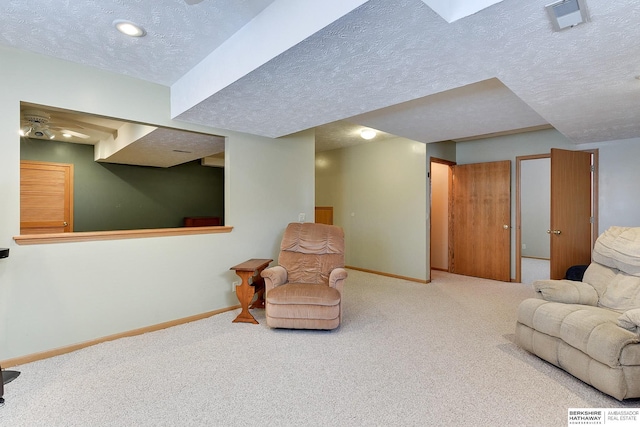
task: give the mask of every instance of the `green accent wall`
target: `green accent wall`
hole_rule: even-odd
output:
[[[54,141],[21,138],[20,160],[41,161],[74,164],[74,232],[179,227],[183,225],[183,218],[189,216],[219,216],[224,224],[224,169],[201,166],[199,160],[168,168],[146,167],[94,162],[94,146]]]

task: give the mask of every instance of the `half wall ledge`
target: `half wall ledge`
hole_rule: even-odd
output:
[[[14,236],[13,239],[19,245],[28,245],[58,243],[81,242],[107,240],[114,240],[138,238],[161,237],[203,234],[228,233],[233,230],[233,226],[209,226],[207,227],[187,227],[152,229],[124,230],[85,232],[79,232],[25,235]]]

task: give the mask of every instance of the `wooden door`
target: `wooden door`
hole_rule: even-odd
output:
[[[510,160],[495,162],[453,166],[452,211],[452,224],[453,232],[451,272],[459,274],[510,282],[510,246],[511,240],[510,223],[511,195]]]
[[[551,191],[550,250],[551,255],[550,268],[550,279],[562,279],[565,275],[567,269],[573,265],[589,264],[591,260],[592,174],[591,161],[592,155],[588,152],[551,149]]]
[[[21,161],[20,198],[20,234],[41,234],[69,232],[73,232],[73,164],[67,164],[27,161]]]
[[[315,223],[319,223],[324,224],[333,225],[333,207],[315,207]]]

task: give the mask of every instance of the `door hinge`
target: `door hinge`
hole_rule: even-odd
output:
[[[595,172],[595,167],[596,166],[592,165],[590,167],[591,172]]]
[[[592,215],[590,218],[590,223],[593,224],[595,223],[595,219]]]

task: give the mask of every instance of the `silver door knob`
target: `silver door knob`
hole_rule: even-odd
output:
[[[64,221],[63,224],[64,228],[65,227],[69,225],[68,222]]]
[[[552,234],[559,235],[561,234],[561,230],[547,230],[547,234]]]
[[[503,229],[509,229],[509,225],[505,224],[503,225]]]

